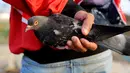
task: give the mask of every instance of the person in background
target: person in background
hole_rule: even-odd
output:
[[[75,19],[83,21],[82,29],[81,30],[83,35],[87,36],[94,22],[94,15],[86,11],[82,5],[83,4],[85,3],[85,7],[88,5],[93,5],[102,7],[108,3],[112,4],[111,0],[101,0],[97,2],[96,0],[3,0],[11,5],[10,22],[9,41],[9,47],[11,52],[15,54],[18,54],[23,53],[24,55],[22,59],[22,62],[21,73],[111,73],[112,63],[112,55],[110,50],[108,49],[99,48],[96,43],[92,42],[90,42],[87,40],[83,38],[78,38],[77,36],[73,36],[70,40],[66,41],[69,48],[69,50],[66,49],[62,50],[56,50],[48,45],[45,45],[40,42],[36,37],[33,31],[24,32],[27,25],[27,21],[30,17],[38,15],[47,16],[51,15],[52,14],[59,13],[75,18]]]

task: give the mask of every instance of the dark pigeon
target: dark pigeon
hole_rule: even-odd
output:
[[[29,26],[27,26],[27,31],[28,29],[28,27],[31,27],[31,29],[34,29],[35,34],[39,40],[45,44],[55,47],[61,47],[66,45],[67,40],[71,39],[72,36],[78,36],[80,38],[85,38],[90,41],[94,42],[99,43],[100,46],[100,41],[102,41],[109,38],[122,33],[126,32],[130,30],[130,26],[120,25],[121,26],[117,25],[111,25],[95,24],[93,25],[91,30],[89,34],[86,36],[82,35],[81,30],[82,22],[74,19],[70,17],[60,14],[54,14],[48,17],[42,16],[34,16],[28,20],[28,24]]]

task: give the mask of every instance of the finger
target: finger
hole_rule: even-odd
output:
[[[93,24],[94,24],[94,18],[93,14],[89,13],[87,13],[87,15],[85,19],[84,20],[81,31],[82,31],[83,35],[88,35],[88,33],[89,33],[91,29]]]
[[[93,42],[89,42],[89,41],[83,38],[80,39],[80,40],[83,46],[89,49],[94,51],[95,50],[97,49],[97,44]]]
[[[75,48],[81,51],[82,52],[86,52],[87,50],[85,47],[84,48],[80,41],[78,37],[74,36],[72,38],[72,42]]]
[[[78,52],[80,51],[76,49],[73,45],[72,41],[68,40],[67,43],[67,44],[69,48]]]
[[[83,21],[86,17],[87,16],[87,12],[82,10],[81,10],[77,12],[74,17],[75,19]]]

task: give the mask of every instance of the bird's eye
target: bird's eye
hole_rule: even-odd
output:
[[[38,20],[35,20],[34,23],[34,25],[38,25]]]

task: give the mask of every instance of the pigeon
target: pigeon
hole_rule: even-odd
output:
[[[97,24],[93,24],[92,28],[87,36],[84,36],[81,32],[81,27],[83,22],[70,17],[62,14],[53,14],[47,17],[45,16],[35,16],[31,17],[28,21],[28,25],[25,31],[26,33],[29,30],[34,30],[34,32],[36,36],[39,40],[45,44],[49,45],[50,46],[57,47],[55,48],[64,47],[66,44],[67,40],[70,40],[72,36],[78,36],[80,38],[84,38],[92,42],[96,42],[97,43],[104,40],[119,34],[126,32],[130,30],[130,26],[122,25],[109,25]]]

